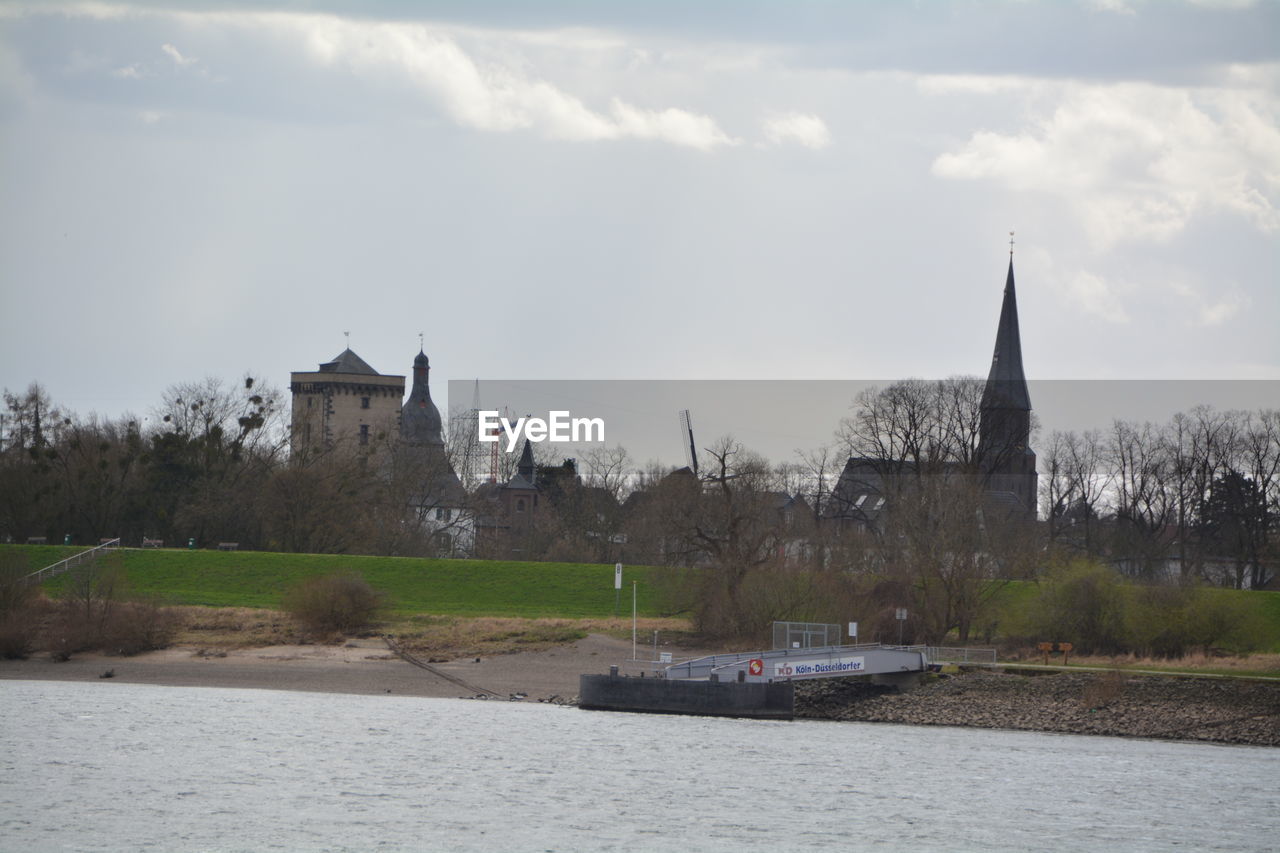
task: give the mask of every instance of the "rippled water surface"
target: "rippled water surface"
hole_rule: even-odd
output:
[[[8,681],[0,683],[0,846],[5,850],[782,850],[1275,850],[1280,836],[1280,750],[1028,733],[820,722],[770,722],[600,713],[541,705],[243,690]]]

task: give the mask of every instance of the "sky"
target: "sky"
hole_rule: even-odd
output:
[[[380,373],[408,374],[422,334],[438,398],[452,379],[845,379],[986,375],[1013,236],[1025,366],[1031,379],[1280,379],[1280,3],[1242,0],[835,2],[298,2],[268,3],[0,3],[0,385],[14,392],[37,380],[65,410],[149,417],[167,386],[215,375],[233,383],[247,373],[287,390],[290,372],[313,370],[348,344]]]

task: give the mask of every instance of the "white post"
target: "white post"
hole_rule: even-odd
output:
[[[633,581],[633,651],[632,660],[637,660],[637,619],[636,596],[637,581]]]
[[[616,563],[615,568],[614,584],[615,592],[615,600],[614,617],[616,620],[618,613],[618,608],[620,601],[620,591],[622,587],[622,575],[623,565],[620,563]]]

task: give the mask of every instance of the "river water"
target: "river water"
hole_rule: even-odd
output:
[[[603,713],[537,704],[114,684],[0,681],[0,848],[7,851],[76,850],[661,850],[665,851],[814,850],[1275,850],[1280,844],[1280,750],[1033,733],[809,721],[777,722]]]

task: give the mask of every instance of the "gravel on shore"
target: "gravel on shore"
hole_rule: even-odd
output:
[[[795,716],[802,718],[925,725],[939,725],[1186,740],[1280,747],[1280,683],[1227,679],[1126,675],[1122,673],[1057,673],[1030,675],[984,671],[928,677],[923,685],[905,693],[858,679],[830,679],[797,683]]]

